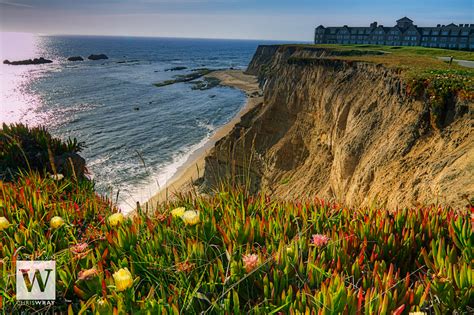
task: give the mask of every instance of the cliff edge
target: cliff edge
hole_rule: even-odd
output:
[[[206,160],[204,182],[211,187],[223,180],[246,182],[253,191],[262,190],[277,198],[290,199],[305,199],[317,197],[334,200],[353,206],[385,205],[390,209],[436,203],[463,208],[474,194],[474,149],[472,101],[451,97],[434,122],[434,109],[425,99],[412,96],[399,71],[380,64],[344,59],[341,54],[323,48],[296,46],[260,46],[246,72],[257,75],[264,92],[264,101],[244,116],[231,133],[218,142]],[[360,54],[379,54],[367,51]]]

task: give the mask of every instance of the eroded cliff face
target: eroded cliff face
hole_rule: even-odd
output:
[[[244,179],[251,182],[251,190],[262,190],[278,198],[301,199],[319,197],[345,203],[350,206],[367,206],[375,203],[392,208],[437,203],[463,208],[474,194],[474,139],[472,131],[472,103],[453,102],[442,128],[435,128],[430,120],[430,108],[425,102],[407,97],[404,84],[398,74],[379,65],[322,58],[328,55],[328,51],[281,46],[264,46],[258,50],[247,71],[259,76],[264,92],[264,102],[245,116],[230,134],[217,143],[213,151],[206,159],[205,182],[213,186],[220,176],[231,180]]]

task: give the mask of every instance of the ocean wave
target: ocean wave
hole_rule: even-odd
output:
[[[142,184],[135,186],[131,189],[128,189],[128,196],[119,197],[118,207],[125,213],[135,210],[137,201],[142,204],[151,198],[158,192],[165,187],[172,181],[173,181],[178,174],[187,167],[191,167],[190,163],[193,163],[192,158],[198,150],[206,147],[212,135],[204,137],[199,143],[182,149],[183,152],[175,154],[171,163],[163,164],[152,174],[146,178]]]

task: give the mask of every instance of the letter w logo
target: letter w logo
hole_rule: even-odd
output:
[[[17,300],[55,300],[55,290],[56,274],[55,261],[17,261],[16,270],[16,278]]]
[[[31,292],[34,285],[36,278],[41,292],[44,292],[49,279],[50,275],[53,270],[54,269],[45,269],[43,270],[47,272],[47,276],[45,281],[43,283],[43,281],[40,270],[34,270],[33,279],[32,281],[29,277],[29,271],[31,270],[25,269],[20,269],[23,275],[24,282],[27,288],[28,292]]]

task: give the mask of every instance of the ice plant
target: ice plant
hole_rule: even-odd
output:
[[[113,274],[113,277],[117,291],[123,291],[127,289],[127,288],[131,288],[133,284],[133,281],[132,276],[130,272],[127,268],[122,268]]]
[[[62,174],[52,174],[54,175],[50,175],[50,178],[54,180],[59,181],[63,179],[64,177],[64,175]]]
[[[250,272],[255,269],[258,265],[258,263],[259,259],[257,254],[247,254],[242,257],[242,261],[243,261],[246,272]]]
[[[180,217],[185,213],[186,209],[183,207],[179,207],[174,209],[171,211],[172,216],[175,217]]]
[[[124,221],[124,217],[122,213],[115,213],[110,216],[109,215],[108,221],[110,225],[110,226],[114,227],[120,224]]]
[[[325,235],[319,234],[314,234],[313,236],[312,234],[311,242],[313,245],[318,247],[326,245],[330,238]]]
[[[64,221],[60,216],[56,216],[52,218],[50,222],[50,225],[52,229],[57,229],[63,225],[64,225]]]
[[[10,224],[8,220],[3,216],[1,217],[0,218],[0,231],[1,231],[9,227]]]
[[[199,211],[195,210],[187,210],[189,211],[185,211],[181,217],[185,224],[190,225],[195,225],[200,222],[199,213]]]

